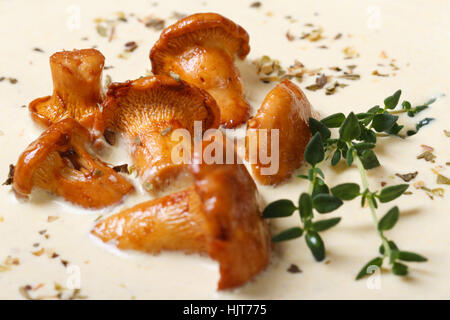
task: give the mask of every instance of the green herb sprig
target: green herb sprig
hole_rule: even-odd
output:
[[[347,117],[340,113],[332,115],[319,122],[313,118],[309,122],[314,124],[311,129],[317,128],[318,122],[323,126],[316,132],[323,132],[332,127],[339,128],[339,137],[335,139],[327,138],[324,142],[324,148],[329,151],[333,150],[333,155],[330,163],[335,166],[342,158],[349,167],[355,163],[359,171],[362,185],[360,189],[355,187],[351,190],[341,186],[336,186],[335,189],[341,190],[339,194],[333,193],[337,197],[356,196],[361,196],[361,207],[368,205],[375,226],[381,241],[379,255],[367,263],[358,274],[356,279],[360,279],[367,275],[371,265],[381,267],[386,258],[391,268],[392,273],[401,276],[408,274],[408,266],[401,262],[425,262],[426,258],[416,253],[400,250],[395,243],[387,238],[385,231],[390,230],[395,226],[399,218],[399,208],[394,205],[379,221],[376,212],[378,202],[385,203],[390,202],[401,196],[409,188],[408,183],[385,187],[379,191],[373,191],[369,189],[366,171],[381,166],[374,150],[377,140],[377,134],[382,133],[389,135],[397,135],[403,127],[398,122],[399,117],[392,112],[398,105],[401,94],[399,90],[384,100],[384,107],[376,106],[363,113],[350,113]],[[429,104],[412,109],[409,102],[404,101],[401,105],[403,110],[412,116],[427,108]]]
[[[319,233],[332,228],[340,222],[341,218],[337,217],[316,221],[314,219],[314,212],[321,214],[329,213],[337,209],[343,204],[343,200],[329,193],[329,188],[324,180],[325,177],[320,167],[326,157],[321,135],[317,132],[306,147],[304,156],[307,163],[311,166],[307,175],[299,175],[298,177],[309,180],[309,186],[308,191],[301,194],[298,201],[298,208],[291,200],[283,199],[270,203],[263,212],[263,218],[277,218],[291,216],[295,211],[299,212],[301,226],[287,229],[274,236],[272,242],[279,242],[293,239],[301,237],[305,234],[305,240],[308,247],[316,260],[321,261],[325,259],[325,245],[323,240]],[[311,121],[318,121],[314,119]]]
[[[402,195],[409,188],[408,184],[389,186],[377,191],[370,190],[368,185],[367,170],[379,167],[380,163],[374,151],[378,137],[398,136],[403,126],[397,123],[399,118],[396,114],[406,112],[409,116],[414,116],[429,106],[434,100],[422,106],[412,108],[408,101],[403,101],[400,109],[395,110],[399,103],[401,91],[399,90],[384,100],[384,107],[376,106],[363,113],[351,113],[346,116],[342,113],[333,114],[319,121],[313,118],[309,118],[309,126],[313,137],[307,146],[305,152],[305,159],[311,166],[307,175],[298,176],[310,181],[308,192],[301,195],[298,208],[289,200],[278,200],[268,205],[263,213],[263,217],[268,218],[283,217],[292,215],[294,211],[299,210],[303,228],[297,227],[287,229],[274,237],[272,241],[283,241],[301,237],[306,230],[306,241],[317,261],[323,260],[325,256],[324,244],[318,233],[339,223],[340,217],[321,221],[313,222],[313,209],[319,213],[326,213],[336,210],[346,201],[361,197],[361,207],[369,206],[372,219],[381,243],[378,256],[374,258],[365,265],[358,274],[356,280],[368,276],[372,265],[381,268],[382,264],[387,260],[393,274],[404,277],[408,272],[408,266],[403,262],[423,262],[428,260],[421,255],[413,252],[400,250],[396,244],[385,235],[385,231],[393,229],[399,218],[399,208],[395,205],[379,220],[377,214],[378,203],[385,203],[393,201]],[[329,160],[333,167],[343,160],[348,167],[356,163],[361,179],[361,185],[353,183],[343,183],[330,189],[325,182],[325,177],[319,166]],[[339,133],[337,137],[332,137],[331,128],[337,128]],[[321,224],[325,224],[325,228],[321,228]]]

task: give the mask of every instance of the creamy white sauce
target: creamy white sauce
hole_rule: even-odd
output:
[[[0,81],[0,176],[6,179],[9,163],[16,163],[18,156],[43,130],[33,123],[27,108],[20,108],[35,98],[51,94],[52,86],[48,57],[61,49],[86,48],[96,44],[106,58],[106,65],[115,67],[104,72],[117,82],[143,76],[150,67],[148,53],[161,32],[146,28],[134,18],[117,25],[114,39],[110,42],[97,34],[93,18],[115,18],[114,12],[134,13],[140,19],[150,14],[166,19],[175,11],[183,13],[218,12],[242,25],[250,34],[251,52],[247,60],[238,63],[250,103],[255,111],[273,85],[260,82],[251,61],[264,55],[279,59],[285,68],[298,59],[310,69],[323,67],[326,74],[333,74],[327,67],[357,64],[355,72],[361,75],[360,81],[341,81],[351,85],[328,97],[322,90],[315,92],[305,90],[309,100],[322,115],[338,112],[365,111],[401,87],[404,97],[417,105],[440,93],[446,94],[415,119],[434,117],[435,121],[422,129],[420,133],[405,140],[390,138],[376,148],[383,166],[369,173],[371,188],[379,188],[382,181],[392,184],[403,182],[393,174],[420,171],[415,181],[423,180],[428,187],[438,187],[432,168],[443,165],[443,174],[449,177],[450,141],[442,131],[450,128],[450,3],[445,1],[331,1],[263,1],[261,8],[249,8],[251,1],[157,1],[106,1],[24,1],[0,0],[0,76],[18,78],[18,84]],[[271,265],[250,283],[234,291],[217,292],[218,265],[209,258],[179,253],[163,253],[157,256],[119,251],[94,239],[88,234],[98,217],[114,213],[150,198],[136,181],[137,192],[118,206],[97,211],[84,210],[43,192],[35,192],[29,201],[17,201],[9,186],[0,186],[0,266],[8,256],[19,258],[20,264],[0,273],[0,299],[21,298],[18,287],[45,285],[30,293],[33,297],[55,295],[54,283],[68,287],[79,273],[82,295],[92,298],[217,298],[234,299],[285,298],[289,299],[332,298],[450,298],[450,239],[448,232],[450,225],[450,188],[444,185],[445,196],[430,200],[426,193],[411,186],[412,195],[402,197],[394,202],[401,208],[401,218],[394,231],[387,233],[403,249],[416,251],[428,257],[430,262],[411,265],[410,276],[401,278],[383,272],[379,291],[365,281],[353,281],[360,267],[376,255],[379,241],[367,209],[361,209],[357,200],[347,203],[331,215],[344,217],[339,225],[323,234],[327,249],[326,263],[315,263],[302,238],[275,246]],[[262,197],[268,202],[281,198],[296,199],[308,187],[303,180],[295,178],[278,187],[259,187]],[[351,181],[359,182],[358,170],[339,167],[324,170],[331,185]],[[305,40],[288,41],[285,35],[288,30],[297,37],[307,29],[305,22],[323,27],[325,39],[316,43]],[[105,150],[103,159],[115,165],[130,163],[125,145]],[[415,159],[422,152],[421,143],[435,148],[436,164]],[[296,215],[288,219],[279,219],[272,222],[274,233],[299,223]],[[390,67],[378,67],[378,62],[388,65],[393,57],[398,68],[395,76],[379,77],[371,75],[374,69],[392,74]],[[118,58],[127,41],[136,41],[139,47],[125,59]],[[361,57],[345,61],[342,50],[349,46],[354,47]],[[297,264],[303,273],[292,274],[286,271],[292,262]],[[314,77],[308,77],[299,85],[303,89],[314,82]],[[390,205],[380,205],[379,215],[390,209]],[[45,247],[45,253],[37,257],[31,253]],[[343,33],[342,39],[332,40],[337,33]],[[387,52],[388,60],[380,57],[381,51]],[[38,233],[47,229],[48,239]],[[43,49],[44,53],[33,51],[34,46]],[[49,259],[52,250],[60,255]],[[69,261],[67,268],[62,265],[61,259]],[[298,21],[290,23],[287,14]],[[48,216],[59,218],[49,223]],[[329,49],[316,48],[324,43]],[[168,18],[166,26],[176,21]],[[76,14],[81,15],[78,28]]]

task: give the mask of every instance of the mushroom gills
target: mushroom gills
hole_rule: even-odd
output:
[[[111,85],[104,103],[104,115],[109,127],[116,131],[121,132],[128,143],[132,160],[138,171],[141,182],[146,190],[152,193],[162,191],[182,173],[186,171],[186,164],[191,156],[195,123],[197,120],[202,132],[210,128],[217,128],[220,120],[220,112],[214,99],[205,91],[190,85],[183,81],[178,81],[166,76],[153,76],[123,83],[116,83]],[[178,129],[181,136],[171,135]]]
[[[117,173],[100,160],[92,156],[87,148],[89,141],[89,134],[86,129],[72,119],[68,118],[51,126],[21,154],[15,168],[13,183],[13,190],[20,196],[27,197],[35,186],[60,196],[73,203],[86,208],[97,209],[118,203],[123,197],[134,189],[133,185],[124,177]]]

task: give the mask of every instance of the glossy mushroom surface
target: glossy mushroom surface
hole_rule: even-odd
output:
[[[199,197],[193,191],[193,187],[185,190],[139,204],[110,217],[98,222],[92,232],[103,241],[113,243],[121,250],[135,250],[153,253],[158,253],[163,250],[175,250],[189,252],[206,252],[206,236],[204,224],[205,220],[196,206]]]
[[[311,137],[308,123],[310,117],[314,115],[310,104],[303,92],[294,84],[290,81],[286,79],[280,83],[268,93],[257,113],[248,123],[246,141],[246,159],[252,163],[252,171],[254,176],[261,184],[268,185],[276,185],[284,181],[290,177],[295,170],[301,166],[304,156],[305,149]],[[278,155],[275,160],[278,160],[278,170],[274,173],[270,173],[268,169],[272,164],[268,164],[263,162],[261,155],[270,155],[277,150],[272,150],[271,138],[274,133],[273,129],[278,130]],[[263,154],[260,152],[262,148],[266,149]],[[260,130],[265,130],[265,134]]]
[[[28,106],[34,120],[46,127],[63,119],[68,118],[73,118],[89,130],[94,138],[98,137],[102,134],[103,128],[103,124],[100,105],[103,97],[102,86],[102,74],[105,58],[98,50],[92,49],[82,49],[84,50],[63,51],[53,54],[50,58],[50,64],[53,82],[53,95],[33,100]]]
[[[20,196],[27,197],[35,187],[41,188],[62,197],[68,201],[86,208],[97,209],[118,203],[123,197],[134,189],[132,184],[124,177],[117,173],[100,160],[92,156],[88,150],[90,139],[89,132],[76,121],[68,118],[51,126],[21,154],[15,167],[13,181],[13,190]]]
[[[249,116],[250,107],[245,99],[240,74],[234,63],[235,55],[240,59],[244,59],[250,51],[248,34],[243,28],[232,21],[216,13],[199,13],[187,17],[166,28],[150,52],[153,74],[175,74],[184,80],[208,91],[216,100],[221,112],[221,124],[228,128],[232,128],[246,122]]]
[[[205,252],[219,263],[220,273],[219,290],[235,288],[244,284],[267,267],[270,259],[271,245],[269,227],[262,218],[258,203],[256,186],[243,164],[212,164],[200,163],[201,154],[195,153],[193,162],[189,167],[194,179],[194,186],[183,191],[141,204],[98,222],[91,233],[104,241],[112,243],[123,249],[131,249],[153,253],[163,250],[181,250],[187,252]]]
[[[181,137],[177,140],[172,135],[176,129],[183,129],[186,134],[184,140],[191,144],[193,140],[195,121],[200,125],[203,131],[212,128],[217,128],[219,124],[220,112],[214,100],[206,91],[192,86],[183,81],[178,81],[170,77],[162,76],[154,76],[110,85],[104,104],[104,116],[109,127],[116,131],[121,132],[128,142],[132,159],[138,171],[142,183],[145,189],[151,192],[160,190],[164,188],[186,169],[185,162],[180,159],[174,159],[172,152],[181,146]],[[187,160],[191,157],[189,153]]]

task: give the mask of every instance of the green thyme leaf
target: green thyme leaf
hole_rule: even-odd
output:
[[[320,176],[323,178],[325,177],[323,171],[319,168],[314,168],[315,172]]]
[[[399,210],[397,206],[395,206],[388,211],[379,222],[378,225],[378,229],[382,231],[389,230],[393,228],[397,222],[399,218]]]
[[[338,128],[341,126],[345,119],[345,115],[342,113],[335,113],[337,114],[333,114],[321,120],[321,122],[329,128]]]
[[[299,199],[299,208],[300,214],[302,221],[305,221],[312,218],[313,217],[313,213],[312,208],[313,208],[311,196],[307,193],[302,193]]]
[[[341,154],[340,150],[336,150],[333,155],[332,158],[331,162],[332,166],[334,166],[339,162],[341,158]]]
[[[360,158],[361,161],[363,165],[364,169],[369,170],[377,167],[381,165],[380,164],[373,150],[364,150],[361,155]]]
[[[367,197],[368,197],[369,200],[370,198],[375,208],[378,208],[378,206],[375,193],[368,193]]]
[[[399,197],[400,196],[408,189],[409,185],[407,184],[399,184],[401,185],[390,186],[383,189],[381,191],[378,197],[381,203],[382,202],[383,203],[391,201]]]
[[[309,119],[309,128],[312,135],[314,135],[318,132],[319,132],[323,141],[331,137],[331,132],[326,125],[319,121],[311,117]]]
[[[397,90],[393,95],[388,97],[384,100],[384,104],[387,109],[394,109],[397,105],[399,101],[399,99],[401,95],[401,90]]]
[[[361,207],[364,207],[366,202],[368,193],[369,193],[369,189],[365,189],[362,194],[361,197]]]
[[[356,280],[362,279],[362,278],[371,274],[375,271],[376,268],[381,268],[383,262],[383,258],[381,257],[376,257],[367,263],[360,271],[356,277]]]
[[[407,101],[404,101],[402,104],[403,109],[406,110],[409,117],[413,117],[419,113],[420,112],[428,108],[430,104],[434,103],[437,99],[437,97],[434,97],[422,105],[417,106],[413,108],[411,108],[411,104]]]
[[[402,105],[402,109],[406,110],[408,113],[409,116],[411,111],[411,103],[408,101],[403,101],[401,105]]]
[[[283,199],[272,202],[264,209],[263,214],[262,213],[263,218],[275,218],[291,216],[296,209],[297,209],[294,204],[291,200]]]
[[[370,142],[360,142],[362,143],[357,143],[352,146],[359,152],[362,152],[364,150],[371,149],[375,148],[375,144]]]
[[[343,183],[331,188],[331,193],[336,197],[342,200],[351,200],[357,197],[360,193],[360,187],[358,184],[352,183]]]
[[[359,120],[373,119],[371,118],[373,118],[373,114],[368,112],[364,112],[362,113],[357,113],[356,115]]]
[[[424,119],[423,119],[416,124],[416,129],[414,130],[408,130],[406,134],[408,135],[406,136],[411,136],[416,134],[421,128],[427,125],[435,119],[433,118],[426,118]]]
[[[366,130],[365,133],[365,141],[368,142],[372,143],[376,143],[377,140],[376,133],[374,130]]]
[[[313,137],[306,147],[304,156],[306,161],[313,166],[320,162],[324,159],[324,151],[321,137],[320,133],[317,132]]]
[[[423,256],[412,252],[404,251],[399,251],[398,254],[398,259],[405,261],[412,262],[425,262],[428,260],[427,258]]]
[[[397,124],[399,123],[394,123],[394,125],[389,129],[384,131],[387,133],[393,135],[398,135],[398,133],[405,127],[402,125]]]
[[[313,197],[318,194],[327,194],[329,193],[329,189],[328,187],[323,180],[317,177],[316,176],[316,181],[313,187],[312,197],[313,195]]]
[[[303,230],[299,227],[294,227],[285,230],[276,235],[272,238],[272,242],[280,242],[290,240],[301,237],[303,233]]]
[[[308,171],[308,179],[309,181],[313,181],[314,176],[314,172],[315,172],[314,168],[310,168]]]
[[[354,113],[352,112],[351,112],[342,124],[339,130],[340,138],[345,141],[351,141],[359,137],[361,133],[361,131],[358,120]]]
[[[407,266],[403,264],[398,262],[394,262],[393,265],[392,270],[393,274],[397,275],[398,276],[404,276],[408,274],[408,268]]]
[[[353,155],[353,149],[348,149],[346,153],[346,160],[347,166],[351,166],[353,162],[354,158]]]
[[[367,111],[367,113],[376,114],[381,110],[380,106],[377,105],[373,107]]]
[[[398,119],[398,116],[389,114],[390,113],[384,113],[382,114],[378,114],[374,116],[372,123],[373,128],[378,132],[383,132],[391,129],[394,125]]]
[[[313,207],[320,213],[328,213],[335,210],[340,207],[343,203],[340,199],[332,195],[321,193],[323,194],[317,194],[313,199]]]
[[[313,223],[312,228],[317,232],[321,232],[329,229],[338,224],[341,220],[341,218],[339,217],[334,217],[336,218],[332,218],[318,221]]]
[[[305,236],[306,242],[316,261],[323,261],[325,257],[325,247],[324,243],[322,239],[318,233],[314,231],[308,231]]]

